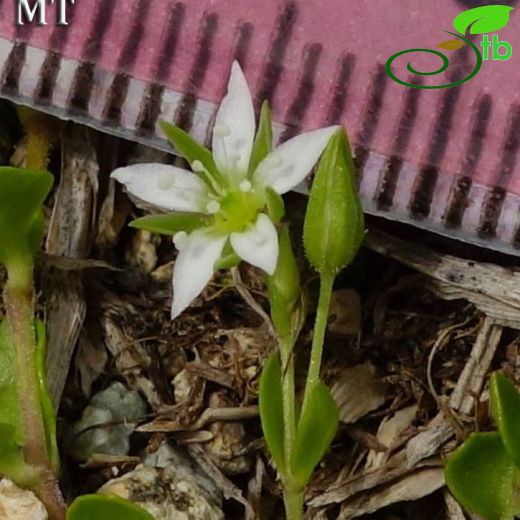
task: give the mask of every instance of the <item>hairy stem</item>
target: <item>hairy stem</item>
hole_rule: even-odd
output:
[[[320,372],[322,357],[324,341],[328,317],[334,279],[334,275],[330,273],[322,273],[320,280],[320,290],[311,351],[311,357],[308,371],[302,408],[302,416],[306,409],[311,388],[320,381]]]
[[[62,498],[55,479],[47,447],[46,435],[39,394],[38,377],[35,358],[36,342],[34,322],[34,297],[32,284],[19,284],[12,278],[7,281],[4,293],[4,299],[11,340],[15,346],[16,354],[15,360],[18,398],[20,406],[23,438],[23,451],[26,462],[39,471],[41,476],[36,485],[34,490],[48,509],[50,516],[53,520],[60,520],[64,518],[65,510]]]

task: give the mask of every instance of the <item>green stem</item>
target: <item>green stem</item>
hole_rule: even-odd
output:
[[[303,491],[290,491],[290,489],[285,488],[284,493],[284,500],[286,516],[286,520],[300,520],[303,518],[303,514],[304,496]]]
[[[284,485],[284,500],[287,520],[300,520],[303,516],[303,491],[292,491],[293,487],[291,480],[291,455],[293,450],[296,434],[295,382],[293,348],[294,350],[294,340],[291,336],[284,339],[280,339],[279,347],[282,363],[282,393],[284,444],[284,462],[285,466]]]
[[[320,280],[320,290],[314,329],[309,368],[306,383],[303,403],[302,408],[302,416],[308,405],[308,401],[311,388],[320,381],[320,372],[323,349],[324,342],[332,293],[333,284],[335,276],[331,273],[322,273]]]
[[[290,457],[293,449],[296,432],[295,394],[294,358],[293,354],[294,342],[292,338],[281,340],[279,345],[282,364],[282,397],[284,430],[284,459],[286,470],[290,472]]]
[[[65,507],[55,479],[48,451],[44,423],[39,394],[38,377],[36,363],[36,341],[34,321],[34,297],[31,278],[31,283],[27,285],[20,283],[22,277],[8,278],[4,293],[4,299],[11,340],[15,346],[16,354],[15,360],[17,387],[17,394],[20,407],[23,438],[23,449],[26,462],[39,471],[41,475],[34,490],[47,507],[51,520],[62,520],[65,515]]]

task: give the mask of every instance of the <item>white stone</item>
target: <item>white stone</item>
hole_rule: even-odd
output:
[[[31,491],[19,489],[14,483],[7,479],[0,480],[0,520],[48,520],[48,515],[44,506],[36,496]]]

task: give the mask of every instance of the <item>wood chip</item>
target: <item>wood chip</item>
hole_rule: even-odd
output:
[[[45,249],[48,254],[81,260],[87,257],[90,245],[96,206],[98,165],[95,151],[89,139],[89,131],[85,128],[70,124],[63,136],[62,176],[55,197],[55,203],[49,227]],[[80,272],[65,271],[47,266],[44,271],[42,283],[45,300],[47,336],[47,364],[49,389],[55,407],[58,408],[71,360],[85,316],[86,309]]]

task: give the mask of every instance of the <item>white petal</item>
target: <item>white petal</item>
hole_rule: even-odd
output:
[[[227,95],[223,99],[218,110],[215,121],[212,145],[215,162],[220,172],[233,179],[243,179],[248,169],[253,143],[255,131],[255,117],[252,99],[246,80],[238,62],[234,62],[232,66]]]
[[[184,242],[175,262],[173,273],[173,288],[172,319],[181,314],[202,291],[212,277],[215,263],[219,260],[228,236],[217,236],[208,230],[198,230],[190,234]]]
[[[274,272],[277,264],[279,247],[278,244],[278,238],[276,229],[270,218],[264,214],[259,214],[257,220],[252,229],[239,233],[232,233],[230,237],[230,241],[233,248],[237,255],[247,262],[264,270],[267,274],[272,275]]]
[[[194,174],[186,170],[169,165],[154,163],[150,164],[137,164],[116,169],[110,176],[125,186],[129,193],[135,197],[162,210],[196,212],[204,212],[209,200],[208,195],[209,189],[203,181]]]
[[[259,165],[254,175],[253,180],[255,186],[260,187],[270,186],[280,194],[287,192],[304,180],[319,158],[326,146],[330,138],[339,127],[332,126],[302,134],[291,139],[284,143],[265,158]]]

